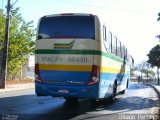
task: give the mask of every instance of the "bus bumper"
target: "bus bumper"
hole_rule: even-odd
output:
[[[45,96],[62,97],[70,97],[82,99],[98,99],[99,91],[99,84],[98,84],[91,86],[67,86],[67,85],[65,86],[52,85],[40,83],[36,81],[35,84],[35,91],[38,97],[39,96]]]

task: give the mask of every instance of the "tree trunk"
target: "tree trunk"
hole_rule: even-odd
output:
[[[147,71],[147,84],[149,80],[148,70]]]
[[[160,85],[159,73],[159,67],[157,67],[157,71],[158,81],[158,85]]]

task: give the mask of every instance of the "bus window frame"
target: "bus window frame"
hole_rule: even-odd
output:
[[[112,32],[108,31],[108,36],[109,48],[109,52],[112,53]]]
[[[122,58],[122,51],[121,53],[122,50],[121,45],[121,41],[116,42],[118,43],[117,46],[117,53],[118,55],[117,56],[121,58]]]
[[[113,36],[112,42],[112,46],[113,54],[117,56],[117,37],[115,36]]]

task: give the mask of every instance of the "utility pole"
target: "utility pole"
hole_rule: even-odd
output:
[[[160,13],[158,13],[158,16],[157,21],[160,21]],[[159,43],[160,41],[160,35],[155,36],[159,39]]]
[[[159,74],[159,67],[157,67],[157,74],[158,78],[157,76],[158,81],[158,85],[160,85],[160,81]]]
[[[7,73],[7,65],[8,53],[8,49],[9,35],[10,20],[11,7],[10,0],[8,0],[7,9],[6,23],[5,34],[5,38],[3,46],[2,56],[1,69],[0,84],[0,88],[5,88],[5,84]]]

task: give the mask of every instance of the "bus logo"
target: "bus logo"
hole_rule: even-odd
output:
[[[54,43],[54,48],[57,49],[71,49],[72,48],[75,41],[74,39],[72,42],[68,43]]]

